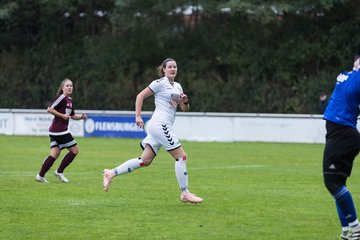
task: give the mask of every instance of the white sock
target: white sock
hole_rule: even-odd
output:
[[[142,165],[143,167],[143,161],[139,158],[134,158],[127,161],[112,170],[114,171],[116,176],[131,172],[136,169],[141,167]]]
[[[176,176],[181,192],[188,192],[188,176],[186,166],[186,158],[182,157],[179,157],[175,162],[175,172]]]
[[[351,229],[355,229],[353,228],[357,229],[360,228],[359,222],[357,218],[356,220],[350,223],[349,222],[349,226]]]
[[[346,226],[348,227],[342,227],[342,236],[344,236],[344,237],[348,235],[349,233],[350,227]]]

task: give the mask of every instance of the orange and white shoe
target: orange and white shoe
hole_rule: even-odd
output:
[[[189,192],[182,192],[180,198],[180,200],[184,203],[191,203],[195,204],[200,203],[204,200],[201,198],[196,196],[196,195]]]
[[[112,170],[106,169],[104,169],[103,172],[103,188],[105,192],[107,192],[110,184],[112,180],[112,179],[114,176],[115,175]]]

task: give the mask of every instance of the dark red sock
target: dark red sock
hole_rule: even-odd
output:
[[[64,169],[71,163],[76,156],[76,154],[75,154],[70,151],[68,151],[70,152],[66,154],[63,159],[58,169],[57,170],[58,173],[63,173]]]
[[[49,155],[44,161],[43,163],[40,171],[39,174],[42,177],[44,177],[46,173],[51,167],[55,161],[56,159]]]

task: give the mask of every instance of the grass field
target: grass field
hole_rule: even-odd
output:
[[[113,168],[128,159],[139,156],[140,151],[138,139],[89,138],[77,138],[80,154],[65,172],[71,183],[61,183],[51,174],[59,164],[59,158],[46,176],[50,183],[46,184],[37,183],[33,180],[44,158],[49,152],[48,137],[20,137],[0,135],[0,181],[1,189],[0,239],[176,239],[242,239],[246,240],[321,239],[327,240],[338,239],[340,230],[332,198],[323,186],[321,168],[323,144],[245,143],[214,143],[182,142],[188,156],[188,166],[190,190],[205,199],[201,205],[182,204],[179,200],[179,191],[174,172],[174,163],[169,154],[162,150],[151,166],[119,177],[115,178],[108,193],[102,192],[102,169]],[[360,207],[360,190],[358,186],[360,179],[360,168],[356,162],[352,177],[348,180],[348,186],[352,192],[355,201]]]

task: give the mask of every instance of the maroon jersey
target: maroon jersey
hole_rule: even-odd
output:
[[[72,98],[64,95],[65,94],[61,94],[61,95],[51,102],[48,107],[54,109],[60,113],[72,116],[75,114],[74,108],[73,107]],[[68,126],[69,120],[64,120],[63,118],[57,117],[55,116],[49,128],[49,132],[52,133],[60,133],[62,134],[67,132],[68,130]]]

